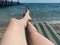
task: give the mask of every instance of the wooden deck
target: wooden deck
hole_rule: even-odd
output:
[[[8,2],[4,1],[0,1],[0,7],[5,6],[10,6],[15,5],[19,5],[19,2],[14,2],[6,1]]]

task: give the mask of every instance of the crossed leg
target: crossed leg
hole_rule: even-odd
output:
[[[38,33],[37,29],[33,26],[31,22],[28,22],[28,27],[29,35],[28,40],[29,38],[29,44],[32,45],[54,45],[51,41],[46,38],[39,33]]]
[[[18,20],[13,18],[13,20],[12,18],[7,29],[6,30],[6,31],[2,39],[1,44],[2,45],[27,45],[26,39],[25,36],[25,27],[27,26],[27,22],[28,22],[28,31],[31,33],[29,33],[30,45],[54,45],[54,44],[43,36],[37,32],[36,28],[31,24],[32,23],[27,21],[30,20],[31,20],[30,16],[29,15],[29,10],[27,8],[27,11],[25,15],[22,19]]]
[[[22,19],[18,20],[14,18],[11,19],[9,24],[6,30],[6,32],[5,32],[1,42],[1,45],[27,45],[26,39],[25,36],[25,28],[27,25],[27,21],[31,19],[29,15],[29,10],[27,8],[27,10],[24,17]]]

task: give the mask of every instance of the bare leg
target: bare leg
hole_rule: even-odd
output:
[[[25,18],[23,18],[19,20],[15,19],[16,18],[11,19],[10,24],[9,22],[8,28],[7,28],[5,33],[2,39],[1,44],[2,45],[27,45],[26,39],[25,36],[25,28],[27,24],[27,21],[31,19],[28,14],[29,14],[29,11],[27,11],[24,17]]]
[[[29,36],[30,41],[29,39],[30,43],[30,45],[55,45],[53,43],[43,36],[39,33],[38,32],[35,27],[30,23],[32,22],[28,22],[28,29],[30,38]]]

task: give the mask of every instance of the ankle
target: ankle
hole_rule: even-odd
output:
[[[27,26],[27,20],[24,18],[19,20],[21,24],[25,27]]]

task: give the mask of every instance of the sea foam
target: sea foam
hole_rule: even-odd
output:
[[[52,24],[60,24],[60,21],[50,21],[47,23]]]

